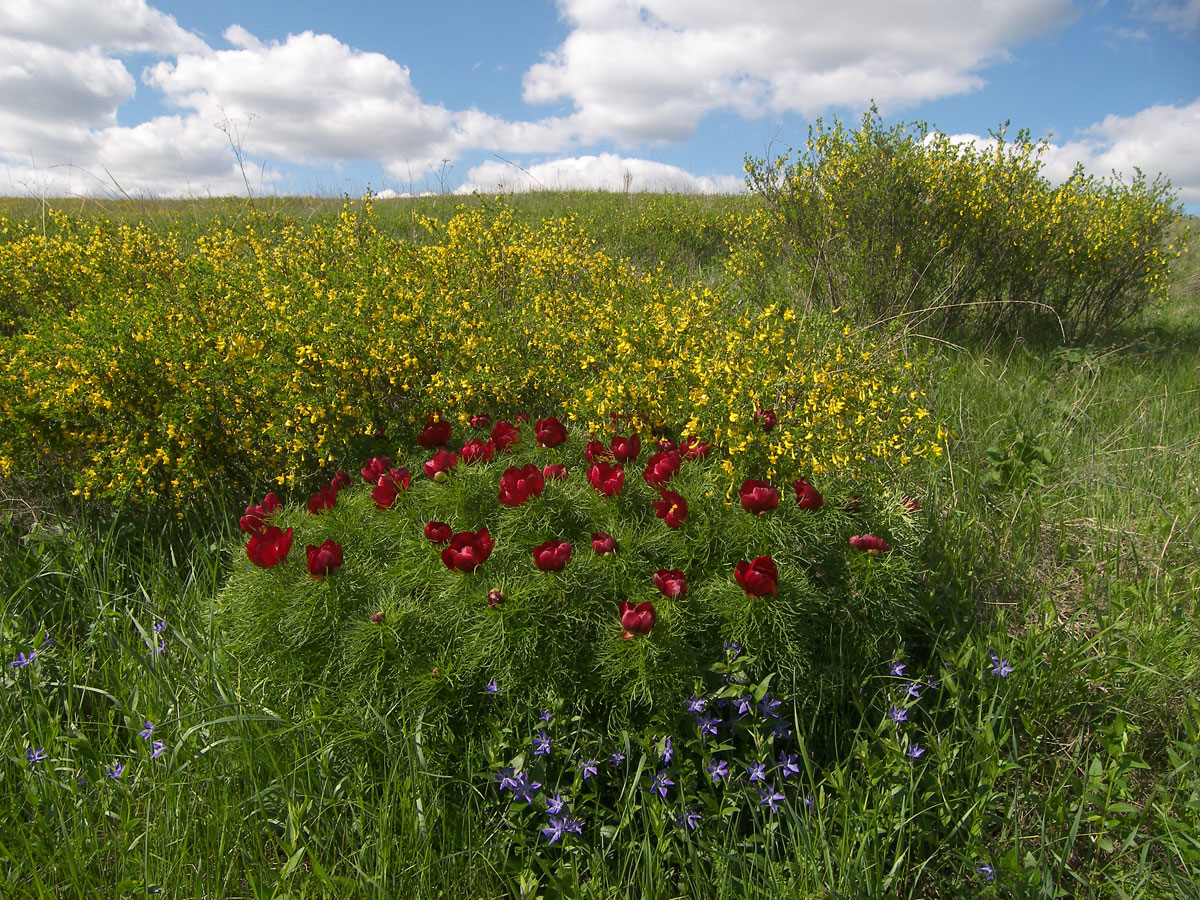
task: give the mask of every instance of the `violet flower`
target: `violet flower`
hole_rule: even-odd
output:
[[[660,771],[655,775],[650,789],[652,793],[657,792],[664,800],[667,795],[667,789],[675,784],[668,776],[667,771]]]

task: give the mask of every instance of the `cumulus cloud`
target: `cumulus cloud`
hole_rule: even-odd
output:
[[[484,147],[518,153],[559,149],[569,142],[569,125],[553,118],[535,122],[507,122],[477,110],[451,111],[442,105],[424,102],[412,83],[408,68],[382,54],[359,51],[326,34],[300,33],[280,42],[263,43],[237,24],[223,34],[235,49],[181,55],[174,61],[163,61],[146,72],[146,83],[162,92],[167,103],[208,121],[245,123],[239,134],[245,150],[257,156],[306,163],[335,162],[350,159],[378,160],[391,175],[456,158],[465,148]]]
[[[469,170],[466,183],[459,189],[458,193],[502,193],[547,190],[597,190],[619,192],[715,193],[738,193],[745,187],[741,176],[726,175],[698,176],[676,166],[643,159],[621,157],[615,154],[601,154],[558,159],[520,168],[510,163],[491,160]]]
[[[185,52],[207,52],[207,47],[203,40],[180,27],[174,18],[147,5],[145,0],[60,0],[6,0],[0,7],[0,34],[64,48],[90,47],[116,51],[170,54]]]
[[[13,146],[27,146],[30,137],[48,128],[67,130],[116,124],[116,108],[134,95],[134,79],[119,60],[108,57],[93,47],[70,50],[34,41],[0,35],[0,57],[6,61],[0,68],[0,116],[5,126],[0,128],[0,152],[10,152]]]
[[[12,154],[0,168],[0,193],[57,196],[223,196],[244,194],[246,177],[255,191],[269,188],[278,175],[250,166],[244,176],[225,136],[207,123],[191,117],[161,116],[133,127],[114,126],[87,132],[79,141],[80,149],[69,157],[48,158],[46,152],[27,154],[22,162],[20,154]]]
[[[571,102],[582,141],[611,136],[629,143],[685,139],[708,112],[725,109],[746,116],[793,112],[811,116],[832,107],[861,108],[873,99],[886,109],[970,91],[983,85],[980,69],[1007,56],[1011,47],[1069,23],[1078,13],[1068,0],[1009,0],[1005,3],[965,4],[955,0],[933,0],[919,4],[899,4],[889,0],[851,0],[835,5],[822,0],[753,0],[741,3],[712,0],[559,0],[560,13],[573,27],[563,44],[526,72],[522,88],[529,103]]]
[[[1062,143],[1050,143],[1042,157],[1044,176],[1054,183],[1063,182],[1080,163],[1087,173],[1103,178],[1114,176],[1126,180],[1134,177],[1139,169],[1150,181],[1160,174],[1168,177],[1183,204],[1200,204],[1200,158],[1194,150],[1200,143],[1200,98],[1182,106],[1155,105],[1129,116],[1112,115],[1081,130],[1076,138]],[[994,145],[993,140],[970,133],[949,136],[954,143],[971,143],[981,147]]]
[[[406,67],[379,53],[363,53],[329,36],[308,32],[265,43],[237,24],[223,34],[232,49],[214,49],[142,0],[89,0],[85,3],[50,0],[37,4],[19,0],[0,9],[0,159],[7,163],[8,185],[36,185],[36,192],[113,191],[117,182],[130,191],[178,194],[244,191],[238,153],[246,159],[335,166],[352,159],[378,160],[391,175],[401,177],[479,146],[511,153],[554,152],[571,144],[571,125],[560,119],[512,123],[473,109],[454,111],[420,99]],[[138,86],[119,55],[148,50],[166,58],[143,72],[143,90],[155,90],[175,113],[129,127],[118,125],[117,109],[132,98]],[[258,178],[271,181],[271,174],[258,169]]]
[[[441,106],[422,103],[411,82],[407,68],[380,54],[358,52],[330,36],[306,32],[288,37],[286,41],[261,44],[242,28],[229,28],[224,35],[236,49],[181,55],[174,61],[162,61],[147,72],[146,83],[162,91],[167,103],[211,122],[247,120],[243,137],[246,149],[260,156],[319,162],[348,158],[379,158],[410,155],[425,159],[439,152],[453,125],[453,115]]]
[[[1048,177],[1063,178],[1081,161],[1087,171],[1100,176],[1114,174],[1128,178],[1139,168],[1150,179],[1160,173],[1168,177],[1184,204],[1200,204],[1200,157],[1195,149],[1200,146],[1200,97],[1185,106],[1156,105],[1129,116],[1110,115],[1082,131],[1079,139],[1051,148],[1046,157]]]
[[[202,139],[177,119],[169,118],[133,128],[121,128],[117,121],[117,110],[134,96],[137,82],[117,54],[139,52],[208,54],[204,41],[181,28],[174,19],[139,0],[89,0],[85,3],[62,0],[8,0],[0,8],[0,160],[6,164],[0,191],[6,182],[9,193],[29,192],[55,194],[90,192],[120,193],[121,178],[139,192],[164,190],[182,193],[188,177],[181,164],[188,160],[195,175],[229,176],[228,147],[219,163],[211,154],[213,142]]]

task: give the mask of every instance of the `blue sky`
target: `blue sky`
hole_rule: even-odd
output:
[[[1143,171],[1168,175],[1191,212],[1200,206],[1200,0],[842,0],[553,0],[441,2],[148,2],[144,0],[4,0],[0,13],[0,132],[0,194],[215,196],[254,193],[396,193],[574,187],[646,190],[727,191],[740,189],[742,158],[802,143],[808,124],[819,116],[856,120],[873,99],[888,122],[919,119],[964,139],[976,139],[1005,121],[1051,140],[1045,172],[1060,179],[1079,162],[1095,173]]]

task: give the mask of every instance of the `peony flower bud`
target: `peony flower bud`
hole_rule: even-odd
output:
[[[743,509],[755,515],[776,509],[778,505],[778,493],[775,488],[765,481],[753,479],[745,479],[739,491],[740,502]]]
[[[332,540],[327,540],[319,547],[311,545],[306,546],[308,572],[313,580],[321,580],[336,571],[343,564],[343,549],[340,544]]]
[[[761,597],[767,594],[776,595],[778,582],[778,570],[770,556],[761,556],[754,559],[753,562],[741,561],[736,566],[734,576],[737,583],[741,586],[748,596],[755,597]]]

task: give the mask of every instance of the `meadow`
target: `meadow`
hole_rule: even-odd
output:
[[[896,326],[893,306],[854,311],[818,297],[800,249],[763,197],[547,195],[359,202],[283,199],[124,203],[0,201],[3,374],[0,742],[0,895],[7,897],[1188,897],[1200,881],[1200,554],[1200,270],[1174,222],[1160,244],[1169,272],[1146,303],[1091,339],[1046,340],[1042,332]]]

